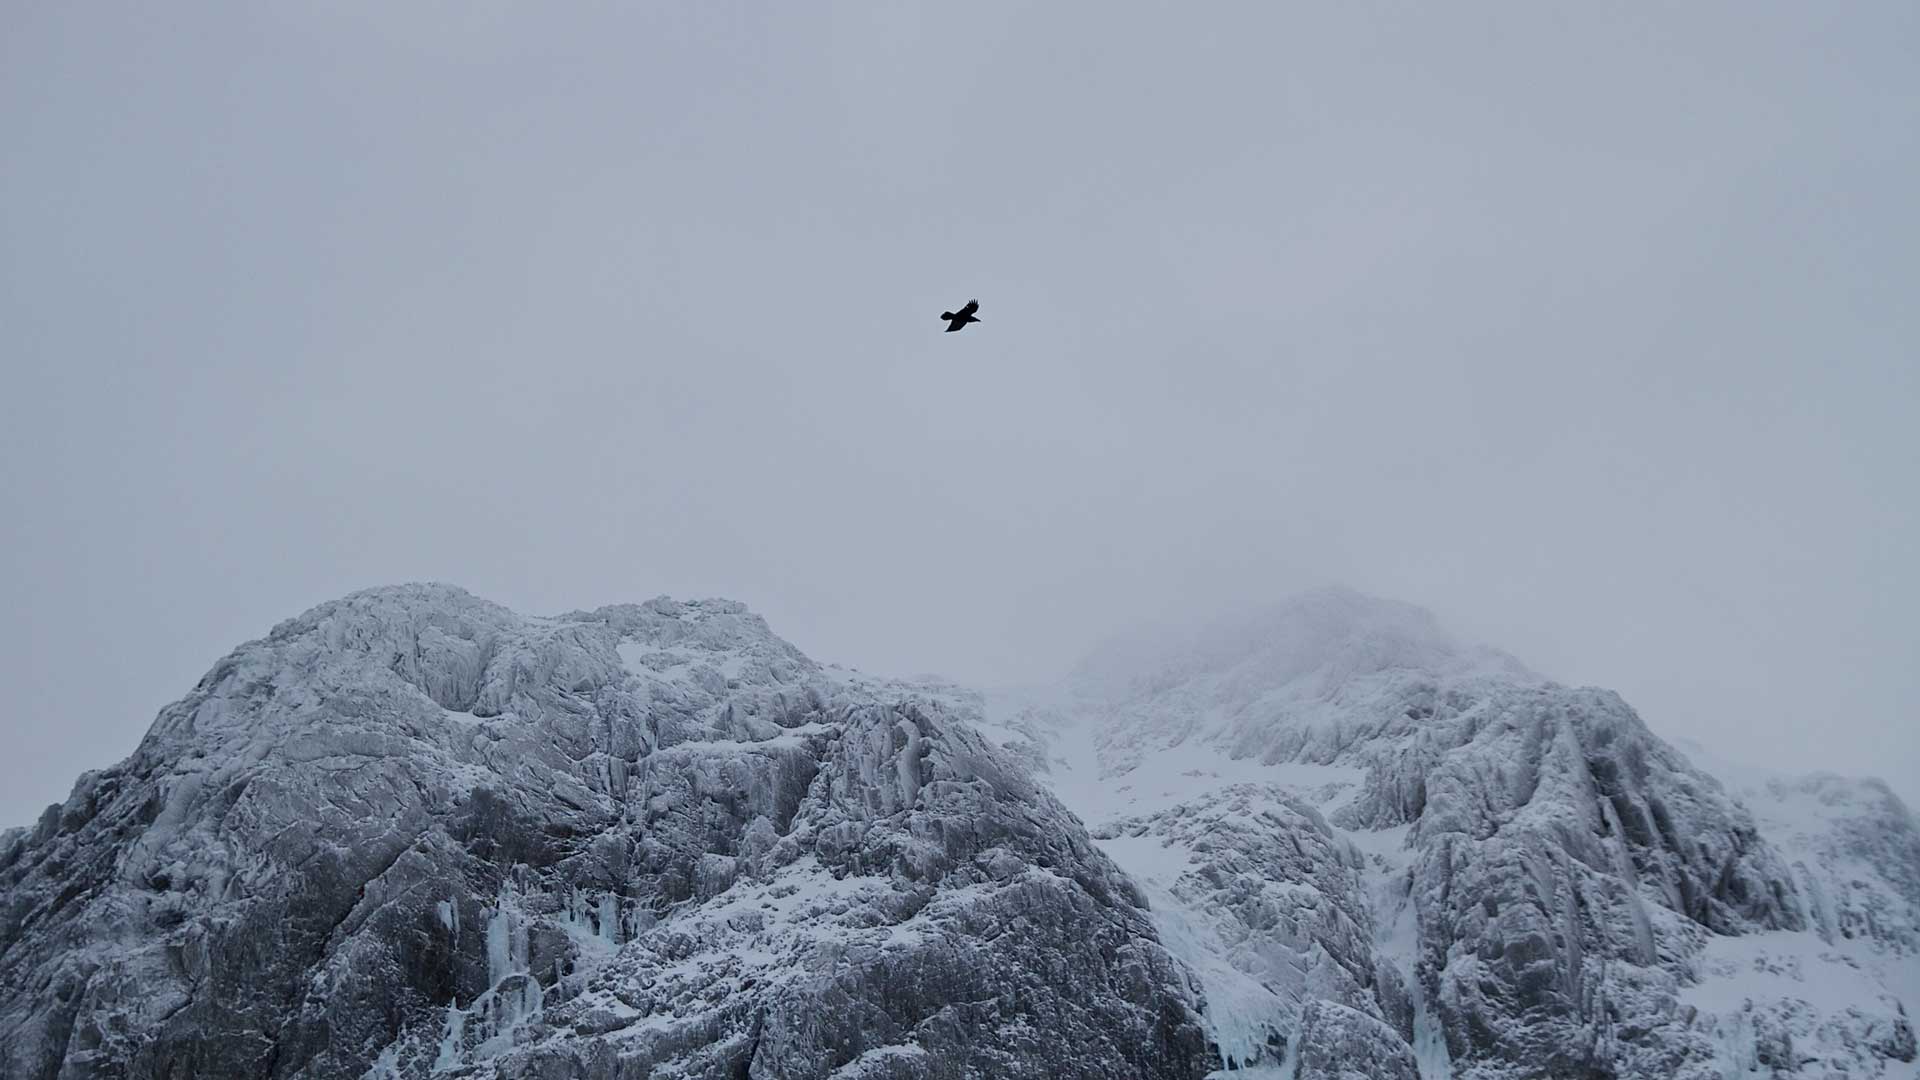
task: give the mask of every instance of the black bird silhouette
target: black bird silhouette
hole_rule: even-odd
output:
[[[940,318],[949,322],[945,332],[960,331],[966,324],[981,321],[973,314],[980,308],[977,299],[970,301],[957,312],[942,312]]]

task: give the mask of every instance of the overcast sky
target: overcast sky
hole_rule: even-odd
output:
[[[1878,774],[1920,798],[1920,5],[1116,5],[510,5],[469,1],[396,5],[11,4],[0,28],[0,824],[28,822],[84,769],[113,763],[222,653],[311,605],[368,585],[437,578],[534,614],[669,594],[743,599],[812,656],[869,670],[1003,684],[1050,678],[1109,632],[1337,582],[1421,605],[1559,680],[1618,688],[1654,727],[1757,762]],[[950,336],[935,316],[973,296],[984,321]]]

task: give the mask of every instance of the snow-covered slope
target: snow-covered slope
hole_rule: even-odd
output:
[[[1125,642],[1095,654],[1066,688],[989,695],[977,701],[986,733],[1029,760],[1148,894],[1162,939],[1202,980],[1210,1035],[1222,1069],[1271,1067],[1283,1075],[1347,1075],[1358,1052],[1368,1076],[1747,1076],[1754,1067],[1778,1076],[1912,1076],[1920,837],[1910,813],[1879,785],[1826,778],[1741,788],[1748,806],[1649,730],[1615,694],[1553,685],[1505,655],[1456,643],[1424,611],[1330,589],[1183,636]]]
[[[1784,858],[1809,912],[1807,930],[1713,940],[1696,962],[1697,983],[1682,997],[1721,1040],[1725,1062],[1735,1067],[1787,1067],[1813,1073],[1844,1067],[1869,1075],[1876,1060],[1913,1060],[1913,1030],[1888,1018],[1888,1001],[1901,1002],[1908,1018],[1920,1003],[1920,822],[1882,782],[1820,774],[1790,775],[1736,765],[1694,744],[1685,744],[1691,756],[1751,808],[1763,834]]]
[[[236,650],[159,718],[133,758],[80,780],[70,799],[0,847],[0,1077],[673,1077],[1200,1076],[1208,1062],[1187,975],[1158,944],[1136,891],[1059,805],[934,698],[818,668],[736,604],[656,602],[547,619],[526,619],[452,588],[419,586],[370,591],[317,609]]]
[[[1920,830],[1905,806],[1874,782],[1763,776],[1670,747],[1611,692],[1554,685],[1503,654],[1460,644],[1420,610],[1331,589],[1190,633],[1139,636],[1096,653],[1062,686],[1014,693],[880,679],[814,664],[737,604],[657,602],[527,619],[445,586],[411,586],[356,593],[240,647],[159,719],[131,759],[86,777],[32,829],[0,833],[0,1080],[109,1076],[918,1078],[1267,1076],[1303,1080],[1564,1077],[1913,1077],[1920,964]]]

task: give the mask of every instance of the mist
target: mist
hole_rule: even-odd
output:
[[[1700,5],[1678,10],[1101,5],[545,7],[425,2],[414,6],[17,6],[0,41],[0,721],[0,824],[27,823],[83,770],[112,764],[224,652],[313,604],[377,583],[446,580],[530,614],[669,595],[741,599],[816,660],[990,685],[1050,680],[1111,633],[1264,604],[1330,582],[1417,604],[1557,680],[1618,689],[1654,729],[1756,764],[1879,775],[1920,804],[1920,424],[1920,6]],[[937,316],[974,296],[983,322],[948,335]]]

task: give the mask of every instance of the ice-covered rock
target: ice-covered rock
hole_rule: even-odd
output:
[[[819,667],[737,604],[657,602],[528,619],[443,585],[371,590],[319,608],[238,649],[159,719],[132,758],[82,779],[34,828],[0,833],[0,1080],[110,1076],[685,1078],[1231,1077],[1322,1078],[1884,1077],[1912,1075],[1920,984],[1920,828],[1901,802],[1873,781],[1764,775],[1668,745],[1612,692],[1555,685],[1501,653],[1461,644],[1421,610],[1330,589],[1194,632],[1145,634],[1101,650],[1062,686],[1011,694]]]
[[[1381,1020],[1362,1011],[1323,1000],[1315,1000],[1305,1008],[1300,1030],[1298,1080],[1419,1080],[1418,1064],[1403,1036]]]
[[[415,586],[366,591],[316,609],[237,649],[159,719],[131,759],[80,779],[70,800],[0,846],[0,1077],[125,1076],[927,1077],[969,1075],[1198,1077],[1210,1066],[1186,972],[1159,946],[1138,894],[1068,813],[938,700],[820,669],[737,604],[655,602],[546,619],[524,618],[449,587]]]
[[[1403,1038],[1411,1038],[1410,1002],[1399,973],[1391,965],[1376,963],[1374,914],[1363,882],[1365,864],[1359,850],[1338,837],[1313,806],[1279,789],[1239,783],[1161,812],[1116,821],[1100,829],[1103,846],[1147,888],[1164,943],[1203,976],[1208,987],[1207,1012],[1223,1068],[1284,1061],[1312,1003],[1329,1002],[1399,1026]]]
[[[1422,1077],[1724,1076],[1758,1062],[1781,1076],[1873,1076],[1913,1061],[1914,915],[1920,912],[1920,835],[1909,812],[1880,785],[1828,778],[1748,784],[1747,805],[1652,732],[1616,694],[1553,684],[1504,654],[1458,643],[1422,611],[1336,588],[1185,634],[1140,635],[1098,651],[1063,689],[988,699],[985,729],[1037,743],[1048,781],[1149,893],[1163,941],[1196,972],[1208,997],[1207,1027],[1224,1063],[1300,1071],[1348,1068],[1336,1054],[1309,1065],[1309,1021],[1355,1033],[1351,1060],[1390,1074],[1410,1060]],[[1408,1056],[1360,1049],[1396,1040]]]
[[[1681,998],[1715,1040],[1725,1072],[1761,1069],[1784,1075],[1870,1075],[1889,1062],[1908,1067],[1917,1059],[1912,1011],[1920,1001],[1920,822],[1882,782],[1820,774],[1791,776],[1736,765],[1699,746],[1689,752],[1751,808],[1763,835],[1777,847],[1807,905],[1807,930],[1713,939],[1694,960],[1694,979]]]

